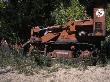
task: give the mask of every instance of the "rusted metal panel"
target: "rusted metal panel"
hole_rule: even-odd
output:
[[[77,41],[76,35],[74,34],[72,34],[67,36],[70,38],[68,39],[72,41]]]
[[[101,37],[105,35],[105,13],[103,8],[95,8],[94,11],[93,15],[94,15],[92,19],[88,19],[72,21],[70,19],[65,25],[51,26],[43,29],[39,29],[38,27],[33,28],[31,31],[31,35],[32,35],[35,37],[31,37],[32,40],[38,41],[42,43],[42,44],[46,46],[42,49],[45,55],[47,55],[51,57],[58,58],[69,58],[76,57],[87,58],[91,56],[92,57],[94,55],[92,51],[93,51],[91,46],[89,50],[88,47],[89,46],[91,45],[86,46],[86,44],[93,44],[98,49],[100,49],[99,45],[96,44],[99,43],[100,43],[102,39]],[[42,30],[46,30],[47,31],[43,34],[41,35],[37,34]],[[37,32],[35,36],[34,35],[34,34],[32,33]],[[102,36],[100,37],[95,37],[97,36]],[[47,44],[44,43],[48,42],[47,43]],[[40,47],[39,45],[38,47]],[[95,40],[92,40],[93,39]],[[30,41],[31,43],[31,40]],[[82,44],[84,45],[81,45]]]
[[[63,41],[69,39],[68,34],[66,31],[65,29],[63,32],[62,31],[58,39],[58,40]]]
[[[52,54],[48,55],[54,58],[64,58],[68,59],[73,57],[73,51],[65,50],[55,50],[52,52],[50,53]]]
[[[58,34],[50,33],[47,34],[41,37],[42,42],[47,42],[58,36]]]
[[[60,37],[59,35],[58,41],[66,42],[71,41],[77,41],[75,34],[73,34],[69,35],[66,31],[65,29],[62,33],[61,31]]]
[[[86,26],[93,25],[93,19],[88,19],[86,20],[76,20],[75,23],[76,26]]]
[[[94,36],[105,36],[105,9],[101,8],[94,8],[94,26],[93,33],[94,31]]]
[[[66,28],[70,30],[68,31],[74,32],[75,30],[76,32],[75,27],[74,21],[70,21],[72,20],[68,21],[64,27],[68,27]]]
[[[37,27],[34,27],[33,31],[35,32],[39,32],[40,30],[39,26],[35,26]]]

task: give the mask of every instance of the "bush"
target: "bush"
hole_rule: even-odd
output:
[[[80,5],[81,4],[77,1],[79,0],[71,0],[71,5],[70,6],[65,8],[62,2],[51,14],[53,17],[54,18],[55,18],[56,23],[59,24],[63,24],[69,19],[75,20],[78,19],[76,20],[81,19],[85,18],[84,17],[83,13],[84,9],[84,7]]]

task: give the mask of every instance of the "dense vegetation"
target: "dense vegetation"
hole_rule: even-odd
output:
[[[45,27],[49,25],[58,24],[62,24],[69,19],[75,20],[78,19],[83,19],[84,17],[84,9],[88,10],[89,8],[88,15],[89,16],[91,16],[92,12],[93,5],[99,2],[102,4],[102,3],[106,3],[105,4],[107,8],[107,30],[110,30],[110,25],[109,21],[110,21],[109,15],[110,17],[110,13],[109,4],[108,6],[106,5],[110,2],[106,0],[0,0],[0,37],[5,37],[11,40],[19,40],[21,39],[26,40],[28,39],[30,34],[30,28],[31,30],[32,26],[37,25]]]

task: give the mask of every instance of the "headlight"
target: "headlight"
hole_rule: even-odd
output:
[[[79,34],[79,36],[85,36],[86,34],[86,32],[84,31],[80,31]]]

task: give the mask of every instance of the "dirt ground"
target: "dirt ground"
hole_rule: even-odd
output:
[[[68,68],[70,69],[59,68],[58,71],[50,73],[47,73],[49,72],[43,70],[39,73],[35,73],[34,75],[27,76],[23,74],[19,74],[16,72],[11,72],[0,74],[0,82],[110,82],[110,65],[108,65],[104,67],[94,66],[88,66],[86,70],[80,70],[77,68]]]

